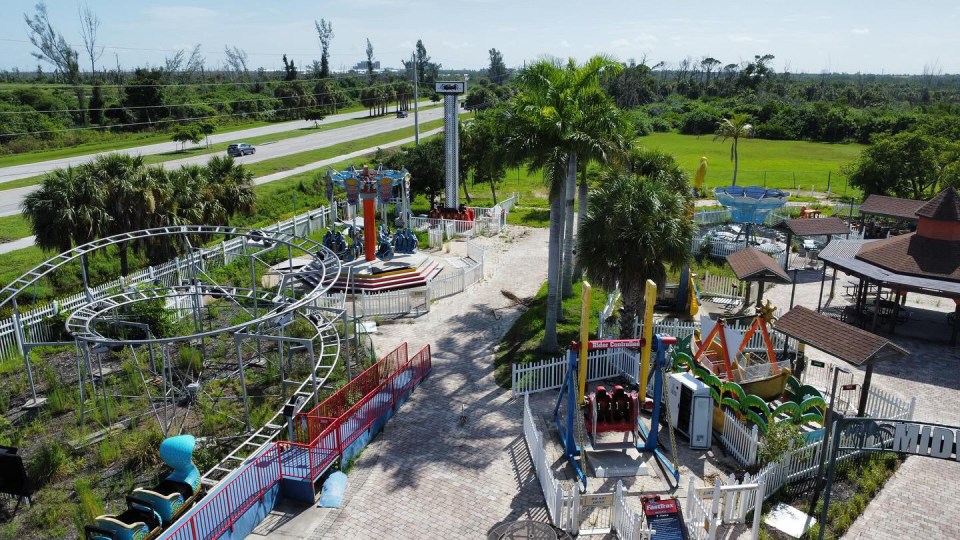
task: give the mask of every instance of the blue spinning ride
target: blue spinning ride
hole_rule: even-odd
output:
[[[715,187],[715,197],[720,204],[731,211],[733,221],[737,223],[750,224],[763,224],[770,212],[785,205],[790,194],[779,189],[770,189],[754,186],[743,187],[739,186]]]

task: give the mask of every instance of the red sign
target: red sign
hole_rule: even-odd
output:
[[[670,514],[676,514],[678,511],[678,503],[676,499],[668,499],[651,502],[644,507],[646,515],[651,516]]]
[[[593,340],[588,342],[588,350],[599,350],[615,348],[639,348],[643,346],[643,338],[638,339],[625,339],[603,340]]]
[[[854,390],[858,387],[858,384],[845,384],[843,385],[842,385],[841,389],[845,391]]]

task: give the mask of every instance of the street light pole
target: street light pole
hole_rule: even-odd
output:
[[[830,395],[830,400],[825,411],[824,436],[821,445],[820,459],[816,476],[816,488],[808,510],[807,526],[809,526],[815,510],[817,500],[819,499],[823,484],[823,474],[827,456],[830,451],[829,447],[831,431],[833,427],[834,406],[835,402],[838,383],[838,376],[840,372],[848,374],[851,372],[843,367],[833,365],[833,378]],[[824,500],[824,505],[820,519],[819,528],[820,533],[819,540],[822,540],[826,526],[827,507],[829,500]]]
[[[415,53],[412,53],[411,58],[411,65],[413,69],[414,89],[414,117],[415,139],[415,145],[419,146],[419,132],[418,109],[418,72]]]

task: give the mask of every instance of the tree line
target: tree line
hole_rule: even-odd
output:
[[[57,169],[45,176],[38,189],[25,196],[21,211],[30,225],[37,247],[63,252],[100,238],[142,229],[184,225],[227,225],[231,217],[240,214],[251,214],[255,208],[256,197],[253,191],[252,174],[229,157],[215,156],[204,166],[188,165],[171,171],[159,166],[146,166],[142,157],[123,154],[107,154],[77,166]],[[146,256],[150,264],[157,264],[170,259],[185,248],[172,242],[172,237],[162,236],[119,245],[120,273],[125,276],[129,273],[128,253],[131,249]]]

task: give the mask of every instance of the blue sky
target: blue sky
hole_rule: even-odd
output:
[[[199,42],[211,67],[222,64],[225,44],[246,49],[252,65],[279,70],[284,52],[302,67],[320,56],[313,21],[322,17],[333,22],[335,36],[331,49],[331,66],[348,66],[364,59],[365,40],[369,37],[384,67],[400,66],[400,58],[409,56],[417,39],[422,39],[432,59],[446,67],[480,68],[488,64],[488,49],[499,48],[510,67],[545,54],[582,59],[604,52],[622,60],[646,58],[650,65],[662,60],[673,65],[687,57],[713,56],[726,64],[751,59],[757,54],[775,54],[775,69],[796,72],[920,73],[926,68],[947,73],[960,73],[960,2],[936,0],[909,2],[886,0],[771,0],[751,2],[689,1],[685,2],[533,0],[288,0],[174,1],[88,0],[89,5],[102,19],[99,41],[107,47],[100,63],[111,66],[159,65],[178,48],[190,49]],[[33,13],[34,0],[3,0],[0,22],[0,69],[35,69],[38,62],[31,57],[23,13]],[[53,23],[77,48],[82,50],[76,0],[48,0]]]

